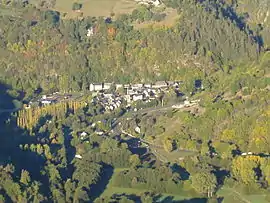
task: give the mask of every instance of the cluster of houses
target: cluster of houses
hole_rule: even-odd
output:
[[[174,90],[179,91],[179,88],[183,82],[181,81],[158,81],[154,83],[147,83],[127,84],[105,83],[91,83],[89,86],[89,91],[92,92],[93,99],[92,102],[96,104],[101,104],[106,111],[112,111],[120,107],[125,101],[129,106],[132,102],[141,101],[148,103],[160,97],[161,93],[166,93],[168,90],[173,88]],[[67,100],[75,100],[78,96],[71,94],[61,94],[58,92],[48,95],[43,95],[42,98],[32,103],[36,103],[39,105],[47,105]],[[195,100],[190,102],[187,98],[186,101],[182,104],[171,106],[174,108],[178,108],[189,107],[198,104],[199,101]],[[24,108],[30,108],[30,105],[28,105]],[[202,86],[201,84],[196,86]]]
[[[101,104],[106,111],[112,111],[120,107],[123,102],[123,98],[119,95],[118,94],[106,93],[102,93],[100,94],[99,94],[92,99],[92,103],[97,104],[97,103]]]
[[[149,102],[158,98],[161,93],[167,90],[171,87],[178,88],[182,82],[164,81],[159,81],[153,84],[150,83],[146,84],[128,84],[122,85],[124,84],[102,83],[90,84],[89,89],[90,91],[94,92],[95,97],[93,98],[92,102],[101,104],[107,111],[112,111],[117,108],[121,106],[124,101],[129,105],[131,102],[135,102],[140,100],[145,102]],[[121,95],[117,93],[119,89],[122,89],[122,93]]]

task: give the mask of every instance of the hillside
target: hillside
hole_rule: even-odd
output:
[[[145,6],[131,7],[120,15],[112,15],[108,8],[119,1],[109,2],[103,10],[87,4],[92,1],[78,1],[84,4],[83,13],[87,13],[87,5],[91,7],[88,14],[70,16],[59,8],[70,9],[72,2],[46,1],[1,1],[0,9],[0,202],[31,202],[40,203],[51,202],[80,203],[84,202],[105,203],[137,203],[180,202],[203,203],[217,202],[221,203],[270,203],[270,72],[269,31],[270,27],[269,4],[266,0],[257,1],[243,0],[222,1],[216,0],[163,0],[161,7]],[[173,16],[166,16],[169,10]],[[117,4],[117,8],[126,6]]]

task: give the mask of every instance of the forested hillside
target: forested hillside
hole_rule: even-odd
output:
[[[153,81],[163,79],[171,80],[176,79],[181,80],[188,76],[189,72],[195,73],[198,77],[202,77],[227,65],[234,65],[258,59],[263,47],[259,39],[259,33],[253,33],[246,27],[240,27],[239,19],[234,19],[228,7],[211,2],[206,1],[200,4],[192,1],[174,1],[165,3],[179,9],[180,19],[174,27],[147,28],[140,30],[135,30],[130,24],[128,20],[118,19],[109,23],[101,18],[88,17],[81,19],[62,20],[59,12],[39,10],[34,8],[30,5],[15,4],[15,9],[13,5],[2,5],[3,9],[12,9],[21,15],[3,15],[1,19],[1,75],[3,81],[11,85],[16,89],[27,93],[26,97],[32,95],[36,89],[41,88],[45,91],[59,90],[64,91],[73,91],[86,90],[91,82],[104,81],[116,82]],[[95,34],[90,37],[85,36],[89,27],[95,27]]]
[[[153,21],[153,6],[142,6],[129,14],[105,16],[82,16],[74,18],[65,18],[63,13],[50,9],[55,2],[51,1],[44,1],[34,5],[27,1],[10,1],[0,2],[0,202],[65,202],[69,203],[90,202],[100,203],[115,202],[127,203],[132,202],[146,203],[155,202],[189,202],[200,203],[209,202],[236,203],[240,202],[265,203],[270,202],[270,49],[270,2],[265,0],[164,0],[160,9],[172,8],[177,10],[178,18],[172,25],[162,25],[162,20],[156,25],[139,28],[138,24]],[[164,91],[157,90],[153,100],[127,102],[120,99],[106,109],[101,101],[113,100],[112,94],[118,99],[124,91],[123,84],[135,84],[143,86],[155,84],[156,80],[174,83]],[[120,83],[120,88],[113,87],[99,92],[90,92],[91,83]],[[59,95],[64,94],[63,100],[52,103],[43,104],[40,99],[42,95]],[[74,94],[79,96],[72,100]]]

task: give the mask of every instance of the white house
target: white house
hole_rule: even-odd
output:
[[[104,83],[103,86],[103,90],[107,90],[110,89],[112,84],[110,83]]]
[[[152,2],[154,6],[159,6],[160,5],[160,1],[158,0],[156,0]]]
[[[102,131],[96,131],[96,134],[99,135],[103,135],[105,133]]]
[[[86,132],[82,132],[80,135],[80,139],[82,140],[85,139],[85,138],[88,134]]]
[[[93,84],[91,83],[89,87],[89,90],[92,91],[101,91],[103,88],[102,84]]]
[[[180,109],[184,107],[184,105],[182,104],[178,104],[180,105],[173,105],[172,108],[175,108]]]
[[[143,95],[141,94],[137,95],[133,95],[133,101],[143,100],[141,99],[143,99]]]
[[[87,37],[92,37],[90,36],[94,35],[94,31],[93,27],[90,27],[87,31]]]
[[[82,159],[82,156],[78,154],[77,155],[76,153],[75,158]]]
[[[87,136],[87,133],[86,132],[82,132],[81,135],[82,136]]]
[[[129,103],[131,102],[131,96],[129,95],[124,95],[124,97],[128,104]]]
[[[129,88],[130,86],[130,84],[124,84],[124,88]]]
[[[144,87],[149,88],[153,87],[152,86],[152,84],[148,83],[150,84],[144,84]]]
[[[115,84],[116,90],[117,90],[123,87],[123,85],[121,84]]]
[[[126,94],[128,95],[132,95],[137,93],[132,89],[127,89],[127,90]]]
[[[156,83],[152,85],[152,88],[163,88],[167,87],[167,83],[164,81],[157,81]]]
[[[138,127],[135,127],[135,132],[140,134],[141,130],[140,132],[140,127],[136,126]]]
[[[52,101],[50,100],[42,100],[41,102],[43,105],[47,105],[52,103]]]
[[[185,107],[186,106],[190,105],[190,101],[186,100],[184,102]]]

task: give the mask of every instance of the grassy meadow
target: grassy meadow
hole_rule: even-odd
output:
[[[76,1],[72,0],[56,0],[56,4],[54,9],[61,12],[62,13],[66,13],[66,17],[69,18],[75,17],[81,15],[82,12],[84,16],[109,16],[113,13],[116,15],[125,13],[129,13],[136,8],[137,4],[134,0],[80,0]],[[73,11],[72,10],[72,6],[74,2],[77,2],[82,4],[82,6],[81,13]]]

